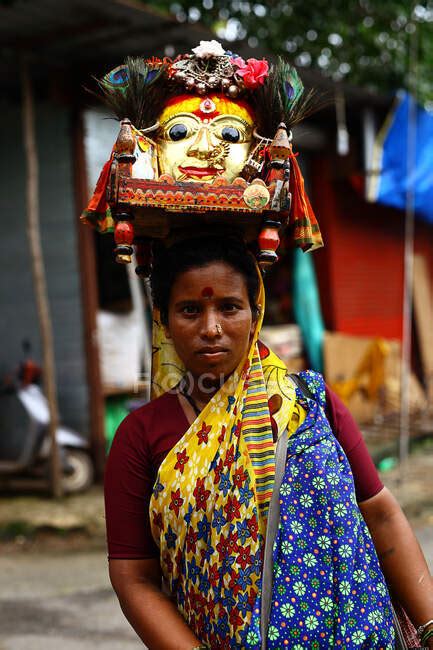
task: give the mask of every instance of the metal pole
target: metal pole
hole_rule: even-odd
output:
[[[400,430],[399,445],[400,471],[400,481],[403,481],[407,470],[407,464],[409,452],[410,428],[410,387],[413,297],[414,235],[415,195],[416,144],[417,126],[416,86],[417,76],[417,29],[415,28],[410,41],[408,125],[407,134],[407,164],[406,168],[407,180],[405,219],[404,264],[404,281],[402,335],[401,364]]]
[[[26,158],[26,196],[27,230],[29,243],[36,303],[42,343],[44,391],[48,402],[49,412],[49,434],[51,443],[50,454],[50,476],[51,490],[53,497],[57,498],[62,495],[61,471],[59,454],[55,435],[59,420],[58,415],[55,370],[53,338],[46,282],[40,231],[39,206],[39,173],[36,144],[33,97],[28,63],[23,56],[21,63],[21,81],[23,104],[23,135]]]

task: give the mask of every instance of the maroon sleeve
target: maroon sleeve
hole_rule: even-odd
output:
[[[362,502],[376,495],[384,487],[382,483],[359,428],[348,409],[336,393],[326,386],[327,415],[335,436],[345,452],[352,470],[355,486],[357,501]]]
[[[117,430],[106,465],[104,486],[108,555],[109,559],[147,559],[160,556],[151,534],[149,515],[149,503],[154,480],[152,465],[146,433],[146,418],[142,408],[126,417]]]

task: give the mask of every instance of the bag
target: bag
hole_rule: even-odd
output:
[[[395,646],[396,650],[428,650],[419,645],[419,640],[415,628],[407,616],[406,612],[400,605],[395,603],[393,607],[394,622],[396,637],[396,644]]]

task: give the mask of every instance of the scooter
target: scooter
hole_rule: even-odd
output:
[[[39,385],[42,370],[28,355],[30,347],[28,342],[24,342],[25,359],[20,365],[15,377],[8,377],[0,389],[0,485],[7,485],[19,479],[39,479],[48,477],[51,442],[49,434],[49,410],[47,400]],[[70,428],[61,425],[55,430],[62,472],[62,487],[65,494],[83,491],[92,485],[94,477],[94,468],[89,453],[89,445],[82,436]]]

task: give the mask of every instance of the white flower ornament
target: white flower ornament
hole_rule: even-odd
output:
[[[215,40],[209,41],[200,41],[200,45],[192,49],[192,52],[199,58],[207,58],[223,56],[225,55],[225,50],[219,42]]]

